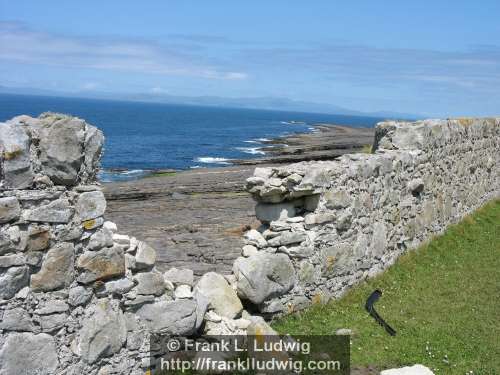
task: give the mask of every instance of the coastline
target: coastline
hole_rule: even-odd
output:
[[[230,273],[233,261],[241,254],[241,234],[249,228],[258,226],[254,213],[255,202],[245,190],[245,179],[253,175],[255,166],[269,166],[311,160],[322,160],[333,159],[345,153],[361,152],[368,145],[372,144],[374,128],[354,128],[335,125],[317,124],[314,132],[295,134],[268,140],[265,146],[267,153],[264,157],[233,161],[233,165],[217,167],[199,168],[179,171],[163,170],[153,172],[144,178],[127,181],[103,183],[104,190],[108,203],[106,217],[117,224],[119,229],[151,244],[157,251],[159,269],[191,267],[198,275],[211,271],[225,274]],[[285,142],[289,146],[282,146]]]

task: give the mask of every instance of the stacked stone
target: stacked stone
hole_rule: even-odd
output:
[[[262,226],[245,234],[246,243],[242,250],[242,257],[236,260],[234,268],[239,296],[256,304],[262,313],[279,314],[294,311],[341,295],[351,285],[376,274],[389,266],[403,253],[429,239],[491,199],[500,196],[500,119],[425,120],[413,123],[401,122],[387,122],[377,125],[374,149],[376,153],[345,155],[336,161],[304,162],[283,167],[257,168],[253,176],[247,180],[247,188],[257,202],[256,215]]]
[[[118,233],[116,225],[104,219],[106,201],[96,178],[104,138],[101,131],[78,118],[46,112],[37,118],[19,116],[0,126],[0,373],[10,373],[71,374],[142,374],[150,364],[150,354],[162,355],[165,348],[151,348],[149,339],[152,332],[169,335],[220,334],[245,334],[247,329],[271,331],[264,321],[245,312],[235,290],[234,280],[214,273],[205,274],[194,287],[193,270],[170,269],[163,275],[155,269],[156,251],[144,242]]]

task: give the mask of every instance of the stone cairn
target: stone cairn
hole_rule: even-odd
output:
[[[150,335],[156,333],[180,336],[274,333],[261,317],[297,311],[313,303],[322,303],[340,295],[350,286],[387,268],[401,254],[440,232],[488,200],[500,196],[499,158],[500,140],[500,119],[433,120],[410,123],[385,122],[378,125],[374,145],[375,155],[346,155],[336,161],[300,163],[278,168],[257,168],[254,176],[247,180],[248,190],[257,201],[256,215],[263,225],[246,233],[242,256],[235,261],[232,275],[205,274],[195,284],[192,270],[173,268],[162,274],[155,269],[156,251],[143,242],[119,233],[115,224],[104,219],[106,201],[96,178],[104,138],[101,131],[78,118],[46,112],[37,118],[19,116],[0,125],[0,374],[143,374],[150,361],[150,354],[163,355],[162,348],[150,348]],[[242,300],[261,314],[253,317],[243,308]]]

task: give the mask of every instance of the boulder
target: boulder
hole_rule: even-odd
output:
[[[2,170],[2,178],[0,181],[0,188],[11,189],[24,189],[32,186],[34,174],[31,166],[30,155],[30,145],[31,141],[24,127],[14,124],[2,124],[0,126],[0,170]]]
[[[272,221],[277,221],[297,216],[296,215],[296,210],[294,204],[289,202],[282,203],[271,204],[265,203],[258,203],[255,207],[255,212],[257,219],[263,222],[268,223]]]
[[[208,308],[214,310],[218,315],[233,319],[239,315],[243,309],[242,304],[233,288],[231,287],[223,276],[214,272],[210,272],[203,275],[196,285],[194,291],[195,295],[202,295],[206,297],[209,303]]]
[[[70,203],[67,199],[61,198],[47,204],[38,206],[30,210],[25,211],[23,214],[23,218],[28,221],[36,222],[57,223],[68,223],[73,215],[74,211]]]
[[[262,252],[247,258],[240,257],[234,262],[233,270],[237,280],[237,287],[238,295],[256,304],[260,304],[267,299],[282,295],[289,291],[294,285],[296,280],[296,274],[292,263],[287,255],[279,253],[275,254],[271,254]]]
[[[84,157],[83,148],[85,136],[85,121],[67,116],[48,115],[43,118],[42,125],[40,132],[40,140],[39,144],[40,150],[40,160],[44,174],[50,178],[56,185],[73,186],[78,182],[78,176]]]
[[[161,301],[143,305],[137,310],[137,314],[145,323],[150,330],[154,332],[158,332],[175,335],[188,335],[194,332],[197,318],[196,312],[197,306],[193,300],[182,299],[173,301]]]
[[[29,333],[12,333],[7,336],[0,352],[0,374],[4,375],[15,374],[55,374],[59,364],[55,341],[53,337],[44,333],[37,334]]]
[[[86,310],[85,317],[82,323],[82,327],[79,333],[78,344],[78,351],[84,361],[88,363],[95,363],[99,358],[110,356],[120,351],[126,340],[127,336],[126,321],[123,314],[120,309],[112,304],[107,298],[99,300],[96,304],[93,304]]]
[[[19,200],[15,197],[5,197],[0,199],[0,224],[6,223],[15,220],[19,218],[21,209],[20,208]]]
[[[106,207],[106,200],[103,193],[100,191],[93,191],[89,192],[85,192],[80,194],[77,201],[76,206],[76,210],[81,221],[85,221],[98,218],[104,214]]]
[[[86,284],[99,280],[106,280],[115,277],[125,275],[125,259],[123,251],[120,246],[112,246],[114,247],[107,248],[97,251],[87,251],[78,258],[77,266],[82,272],[78,278],[79,282]]]
[[[72,281],[74,272],[74,254],[75,252],[73,243],[59,243],[48,251],[39,272],[31,276],[31,281],[30,286],[35,291],[45,291],[45,292],[58,289],[67,286],[69,286]]]
[[[20,267],[12,267],[0,272],[0,299],[9,299],[13,297],[17,292],[29,284],[29,268],[26,266],[22,266]]]
[[[181,284],[175,289],[174,294],[175,298],[177,299],[181,299],[192,298],[193,296],[193,294],[189,285]]]

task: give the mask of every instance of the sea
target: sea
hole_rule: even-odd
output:
[[[155,171],[168,169],[183,170],[199,168],[229,166],[232,159],[244,159],[262,157],[265,153],[261,150],[265,141],[276,137],[315,131],[314,124],[325,123],[370,127],[374,126],[382,118],[268,110],[211,107],[128,101],[100,100],[96,99],[0,94],[0,123],[17,115],[24,114],[35,116],[47,111],[65,113],[80,117],[103,131],[105,136],[105,147],[102,162],[101,180],[105,182],[142,178]]]

